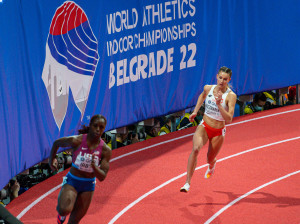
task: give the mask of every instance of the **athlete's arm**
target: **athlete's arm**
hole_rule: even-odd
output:
[[[228,101],[228,112],[223,108],[220,102],[221,101],[217,101],[217,104],[220,112],[224,119],[226,124],[227,124],[231,123],[233,118],[235,106],[237,97],[235,93],[231,92],[227,95]]]
[[[100,167],[96,166],[94,159],[94,155],[93,154],[92,161],[91,165],[98,180],[103,181],[106,177],[109,170],[109,163],[111,156],[112,152],[110,148],[104,143],[102,150],[102,154],[101,158]]]
[[[52,170],[56,170],[58,169],[57,165],[58,165],[55,157],[59,147],[71,147],[76,148],[80,145],[82,140],[82,136],[81,135],[77,135],[75,136],[63,137],[56,140],[54,142],[51,149],[49,160],[49,165]]]
[[[211,85],[205,85],[204,88],[203,92],[199,95],[196,106],[193,112],[189,117],[190,122],[194,122],[194,118],[196,117],[198,112],[204,101],[211,88]]]

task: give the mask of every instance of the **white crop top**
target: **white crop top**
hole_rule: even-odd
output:
[[[217,85],[213,85],[210,90],[206,98],[205,103],[205,112],[204,114],[209,117],[219,121],[225,121],[225,120],[219,110],[218,106],[216,105],[216,101],[213,91],[216,86]],[[225,103],[226,98],[228,94],[231,90],[229,87],[226,92],[222,95],[221,106],[227,111],[228,111],[228,107]]]

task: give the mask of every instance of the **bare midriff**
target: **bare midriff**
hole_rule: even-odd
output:
[[[225,121],[219,121],[215,119],[211,118],[206,115],[204,115],[203,119],[206,123],[208,125],[213,128],[217,129],[221,129],[225,127]]]

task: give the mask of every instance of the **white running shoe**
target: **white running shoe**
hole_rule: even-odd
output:
[[[190,184],[186,183],[185,184],[180,190],[180,192],[184,192],[187,193],[188,192],[190,188]]]
[[[209,164],[208,167],[208,168],[206,172],[204,177],[207,179],[211,177],[213,174],[215,169],[216,163],[216,161],[212,169],[209,168]]]

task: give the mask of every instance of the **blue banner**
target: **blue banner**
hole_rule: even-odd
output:
[[[72,1],[8,0],[0,0],[0,7],[0,106],[1,176],[0,189],[4,186],[10,178],[43,160],[48,158],[53,141],[59,137],[76,133],[77,129],[83,124],[88,124],[91,116],[95,114],[103,114],[108,121],[106,130],[110,130],[153,117],[169,114],[195,105],[204,85],[215,83],[218,69],[222,66],[227,66],[233,70],[232,83],[233,89],[238,95],[249,94],[265,90],[270,90],[300,83],[300,69],[299,62],[300,38],[299,21],[300,1],[294,0],[276,0],[271,2],[267,0],[242,1],[238,0],[173,0],[169,1],[149,0]]]

